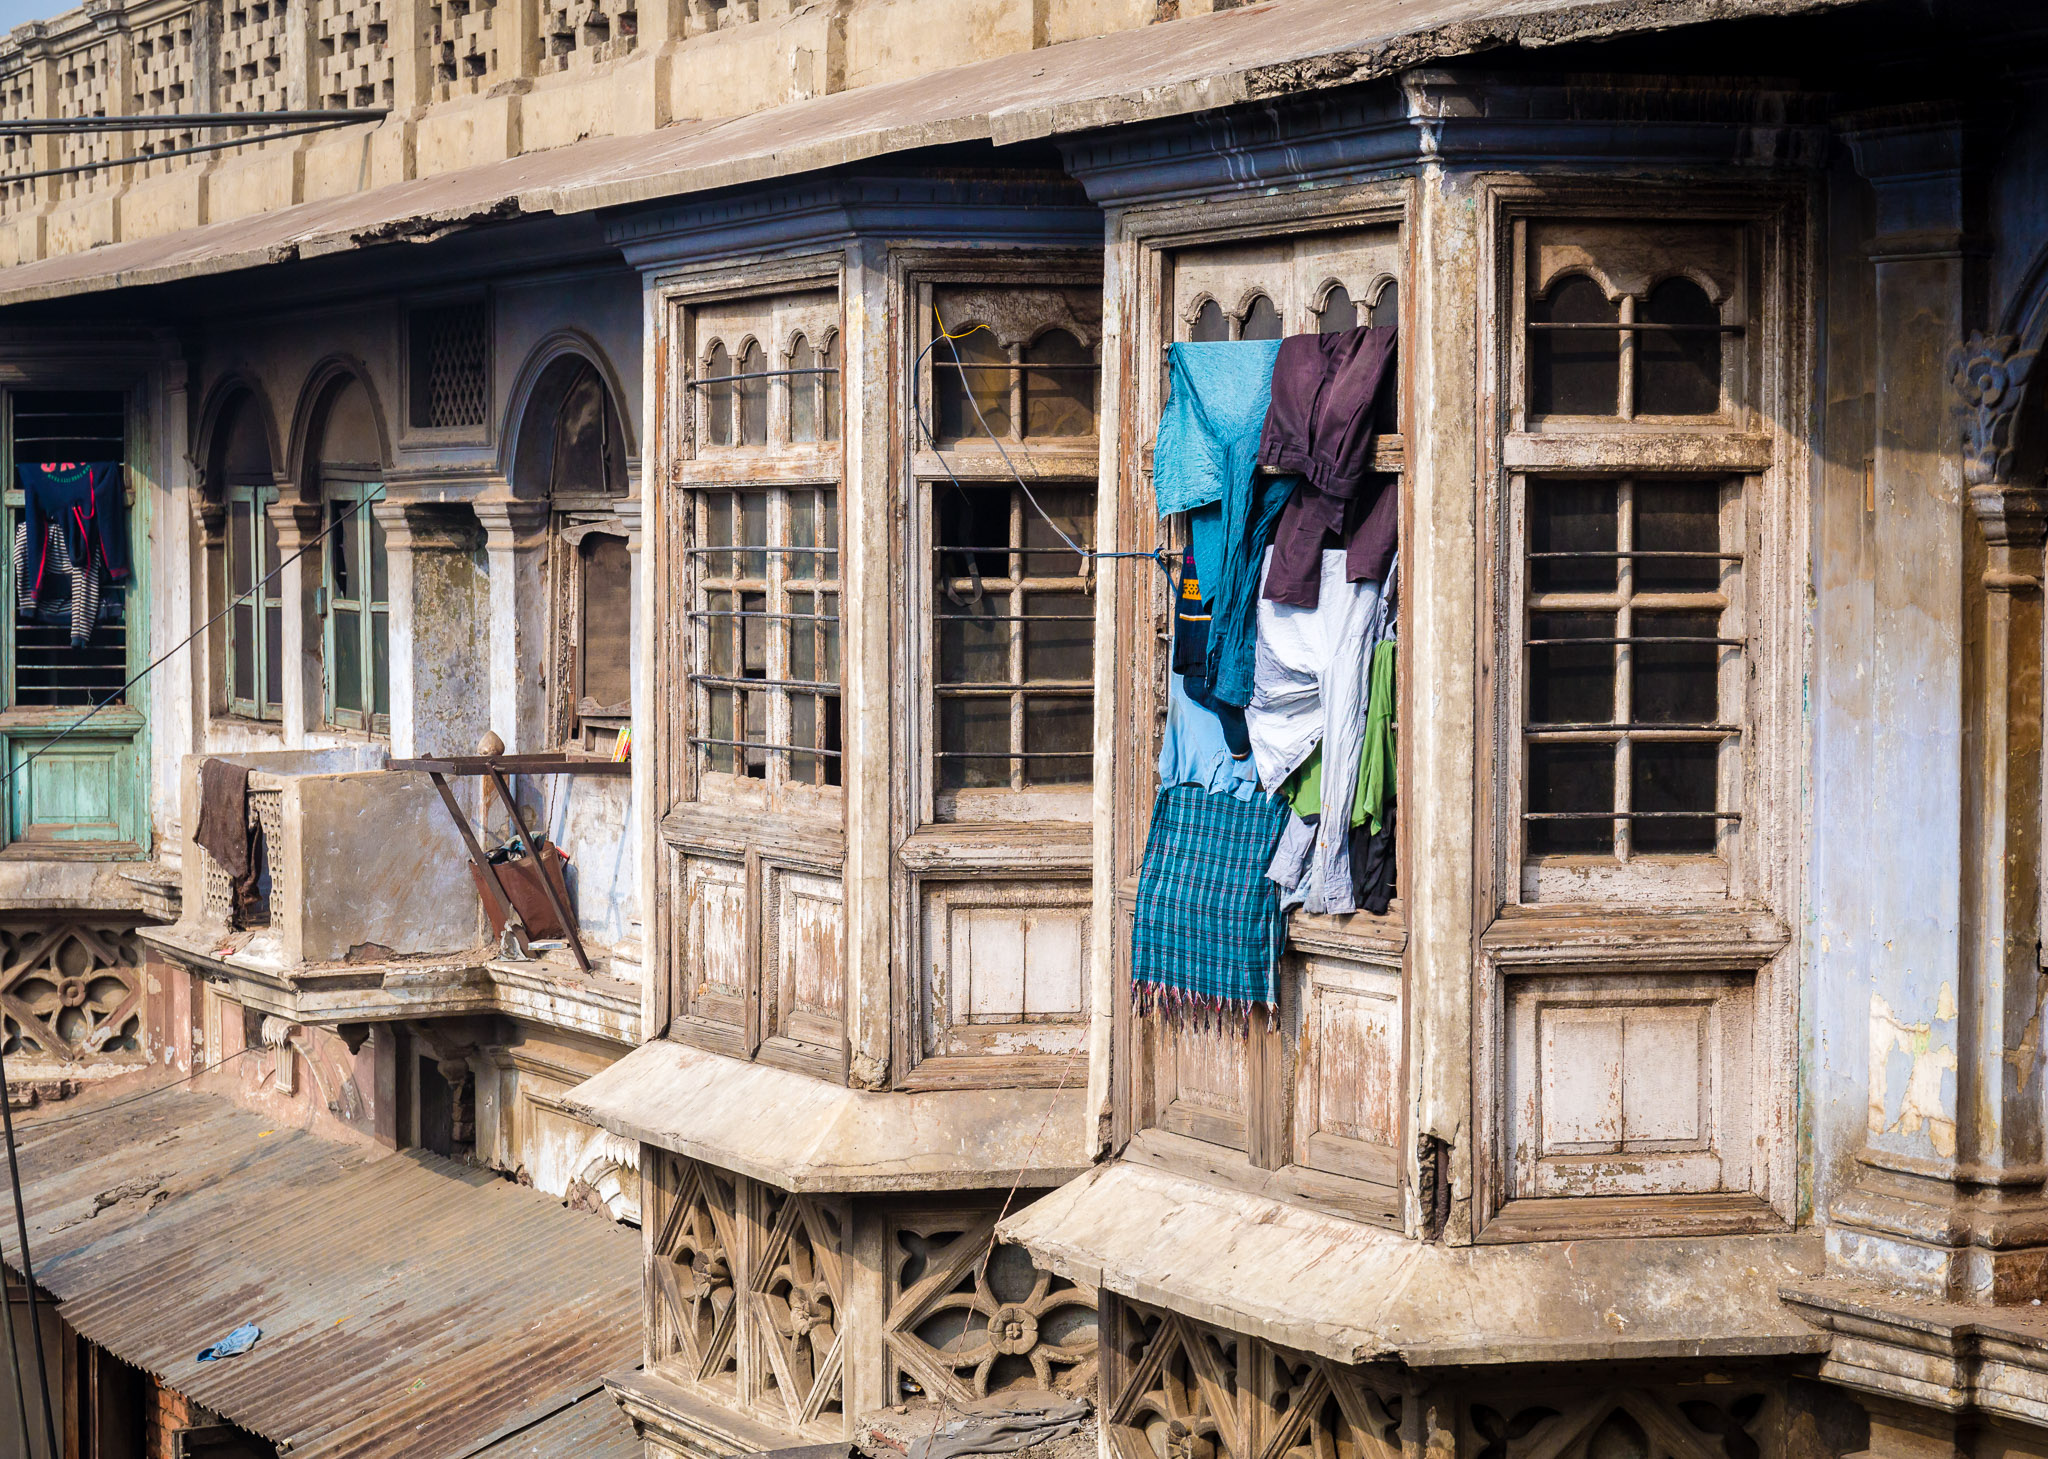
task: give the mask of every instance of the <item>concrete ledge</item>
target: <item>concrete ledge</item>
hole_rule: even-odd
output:
[[[803,1445],[804,1437],[744,1417],[711,1397],[657,1373],[636,1371],[608,1377],[605,1384],[647,1443],[661,1451],[703,1459],[725,1459],[729,1455],[766,1453]]]
[[[1433,1245],[1290,1203],[1225,1189],[1156,1169],[1118,1162],[1098,1169],[1003,1221],[998,1237],[1025,1246],[1040,1265],[1075,1281],[1345,1364],[1396,1359],[1413,1367],[1792,1355],[1825,1351],[1826,1339],[1779,1303],[1778,1287],[1819,1269],[1820,1241],[1811,1235],[1589,1240],[1469,1247]]]
[[[2034,1305],[1993,1307],[1920,1300],[1908,1292],[1840,1280],[1818,1279],[1784,1283],[1780,1295],[1789,1308],[1831,1336],[1820,1376],[1847,1387],[1953,1413],[1995,1414],[2030,1424],[2048,1423],[2048,1307]]]
[[[795,1192],[925,1191],[1057,1185],[1087,1169],[1085,1090],[1026,1089],[868,1092],[658,1039],[640,1048],[563,1096],[563,1111],[625,1136]]]

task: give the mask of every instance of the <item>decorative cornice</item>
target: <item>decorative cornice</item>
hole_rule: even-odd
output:
[[[1966,341],[1952,349],[1947,362],[1950,384],[1956,395],[1954,408],[1962,427],[1965,478],[1971,487],[2000,485],[2010,481],[2014,463],[2014,429],[2038,349],[2021,349],[2016,335],[1987,336],[1974,331]]]

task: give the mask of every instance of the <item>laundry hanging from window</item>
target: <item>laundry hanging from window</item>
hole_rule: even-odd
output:
[[[1394,330],[1384,326],[1274,340],[1169,345],[1169,392],[1154,452],[1154,493],[1162,516],[1184,514],[1187,544],[1174,587],[1172,659],[1157,792],[1140,877],[1133,929],[1133,995],[1141,1013],[1164,1007],[1209,1019],[1276,1005],[1276,972],[1289,906],[1330,913],[1387,910],[1393,889],[1392,617],[1390,596],[1399,502],[1391,479],[1369,471],[1377,397],[1393,376]]]
[[[20,464],[16,470],[24,492],[24,516],[16,526],[12,548],[19,617],[27,621],[68,622],[73,650],[88,646],[97,621],[121,616],[120,589],[130,577],[127,516],[122,468],[117,462]]]

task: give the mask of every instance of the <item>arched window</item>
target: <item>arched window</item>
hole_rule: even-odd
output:
[[[267,440],[254,398],[244,393],[226,407],[218,424],[208,472],[209,485],[225,505],[223,564],[229,605],[223,667],[225,696],[229,712],[253,719],[281,719],[283,679],[283,605],[278,532],[268,510],[278,496]]]
[[[1228,322],[1219,303],[1212,298],[1203,302],[1191,327],[1190,338],[1191,342],[1223,342],[1229,339]]]
[[[1358,327],[1359,319],[1358,310],[1348,290],[1341,283],[1333,286],[1326,296],[1318,316],[1318,332],[1324,334],[1340,333]]]
[[[1619,323],[1619,308],[1593,279],[1576,273],[1566,277],[1529,304],[1529,412],[1538,415],[1613,415],[1618,407],[1620,330],[1607,327]]]
[[[383,497],[381,446],[368,392],[352,377],[329,388],[314,458],[327,524],[325,567],[328,595],[325,636],[328,722],[344,727],[388,733],[390,709],[389,666],[389,571],[384,528],[372,509]]]
[[[821,349],[802,334],[795,338],[788,361],[789,439],[794,444],[836,441],[839,431],[838,340],[836,334],[827,336]]]
[[[1649,327],[1638,332],[1636,340],[1636,414],[1643,415],[1695,416],[1716,414],[1721,406],[1722,340],[1720,312],[1698,283],[1679,275],[1663,280],[1649,291],[1642,314]]]
[[[1243,340],[1276,340],[1282,337],[1283,329],[1279,311],[1269,296],[1260,293],[1253,296],[1246,310],[1240,336]]]
[[[703,435],[706,444],[713,446],[727,446],[733,444],[733,385],[717,383],[734,373],[729,354],[724,342],[714,341],[708,353],[698,395],[702,409]]]
[[[948,321],[949,331],[955,338],[937,341],[932,353],[934,392],[937,398],[938,434],[943,441],[987,436],[1008,439],[1012,434],[1010,358],[995,334],[989,328]]]
[[[1373,327],[1397,326],[1399,322],[1399,286],[1396,281],[1388,280],[1381,287],[1371,306],[1369,322]]]
[[[743,446],[766,446],[768,439],[768,367],[766,353],[758,341],[749,339],[739,357],[736,414],[736,444]]]

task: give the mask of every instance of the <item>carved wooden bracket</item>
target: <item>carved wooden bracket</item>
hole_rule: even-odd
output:
[[[1957,395],[1955,409],[1963,427],[1965,479],[1973,488],[2007,481],[2012,474],[2014,451],[2014,427],[2026,395],[2027,380],[2039,351],[2019,348],[2016,335],[1987,336],[1975,331],[1948,355],[1950,382]]]

